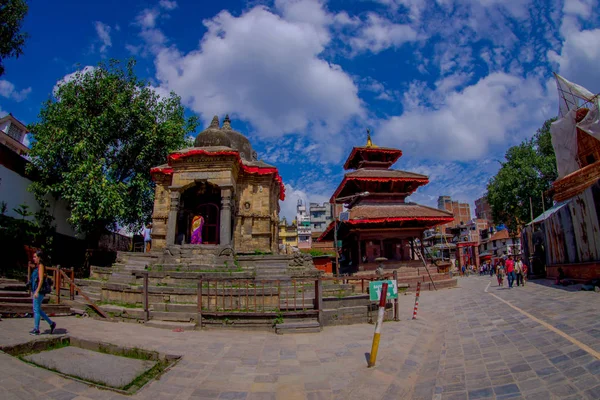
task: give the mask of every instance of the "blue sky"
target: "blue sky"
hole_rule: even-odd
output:
[[[507,148],[532,135],[544,120],[555,116],[559,107],[551,74],[553,70],[595,92],[600,91],[600,23],[597,0],[413,0],[129,1],[82,2],[73,0],[57,2],[32,1],[23,29],[31,35],[22,58],[6,61],[6,73],[0,80],[0,112],[11,112],[24,123],[32,123],[56,84],[77,69],[112,58],[125,59],[134,56],[138,61],[137,72],[161,91],[176,91],[190,114],[198,114],[205,127],[214,114],[231,114],[233,127],[249,137],[262,160],[278,166],[287,188],[287,199],[282,205],[282,216],[292,217],[298,199],[321,202],[329,198],[343,176],[342,164],[353,146],[365,144],[365,128],[371,127],[375,144],[403,149],[404,155],[394,167],[429,175],[431,183],[410,197],[412,201],[434,206],[440,194],[471,203],[485,192],[486,182],[496,172]]]

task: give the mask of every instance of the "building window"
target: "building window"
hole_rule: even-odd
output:
[[[21,142],[21,137],[23,133],[20,129],[18,129],[15,125],[11,123],[9,126],[8,132],[7,135],[19,142]]]

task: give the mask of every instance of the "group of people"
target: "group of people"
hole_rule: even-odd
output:
[[[525,282],[527,275],[527,266],[518,258],[515,262],[512,255],[508,255],[508,259],[502,259],[496,263],[494,270],[498,281],[498,286],[504,286],[504,277],[507,277],[508,288],[513,288],[515,281],[516,281],[517,286],[525,286]]]
[[[527,275],[527,266],[519,259],[515,261],[512,255],[509,255],[507,259],[502,259],[498,260],[493,263],[489,260],[481,264],[478,269],[475,265],[464,265],[461,267],[462,275],[467,276],[478,271],[480,276],[483,276],[489,274],[491,278],[494,274],[497,277],[499,286],[504,286],[504,278],[507,278],[508,287],[512,288],[516,282],[516,286],[524,286]]]

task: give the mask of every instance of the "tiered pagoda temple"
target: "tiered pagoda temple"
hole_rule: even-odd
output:
[[[424,231],[438,225],[453,221],[453,215],[445,211],[404,201],[407,197],[416,191],[418,187],[430,183],[427,176],[410,172],[391,169],[392,165],[403,155],[400,149],[378,147],[372,143],[369,130],[368,137],[366,146],[354,147],[344,165],[344,170],[354,170],[347,173],[329,201],[334,204],[345,204],[348,209],[348,219],[337,222],[337,239],[343,242],[342,251],[343,259],[351,261],[351,270],[369,270],[377,267],[376,259],[383,256],[387,259],[386,263],[399,266],[409,265],[410,261],[417,260],[415,239],[422,241]],[[334,232],[336,225],[334,220],[318,240],[334,240]]]

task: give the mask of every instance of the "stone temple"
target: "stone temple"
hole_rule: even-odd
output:
[[[276,167],[257,160],[257,155],[246,136],[232,129],[230,119],[226,116],[221,127],[216,115],[208,128],[197,135],[194,147],[170,153],[167,164],[152,168],[151,175],[156,184],[152,231],[153,251],[176,253],[183,248],[201,248],[203,253],[223,254],[242,253],[278,253],[278,233],[279,201],[285,198],[284,185]]]

